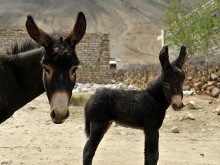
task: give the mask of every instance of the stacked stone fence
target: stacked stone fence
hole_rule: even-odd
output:
[[[184,90],[193,90],[198,94],[203,94],[208,95],[212,97],[219,98],[220,96],[220,62],[219,55],[214,55],[216,56],[208,57],[202,56],[193,58],[188,62],[184,69],[186,73],[186,79],[184,83]]]
[[[202,57],[198,57],[192,58],[186,62],[186,63],[183,68],[184,71],[186,75],[186,78],[184,82],[183,89],[189,91],[193,91],[197,94],[201,94],[208,95],[212,97],[219,98],[220,96],[220,60],[217,55],[213,58],[208,59],[204,56]],[[160,67],[159,65],[155,65],[155,67],[149,67],[144,69],[146,70],[133,71],[129,71],[121,70],[116,72],[112,75],[113,79],[117,82],[121,82],[124,84],[128,85],[132,85],[141,89],[146,89],[147,87],[148,82],[155,78],[159,73],[160,71]]]
[[[91,83],[89,82],[98,83],[106,83],[110,82],[111,78],[109,63],[110,56],[109,45],[109,34],[95,33],[87,33],[82,40],[76,47],[76,51],[80,61],[80,65],[77,74],[77,82],[84,83]],[[24,41],[31,38],[27,34],[26,30],[21,28],[19,29],[6,28],[0,27],[0,52],[4,52],[5,53],[9,48],[10,50],[11,45],[17,42],[20,44]],[[68,34],[65,32],[61,32],[62,35],[66,36]]]

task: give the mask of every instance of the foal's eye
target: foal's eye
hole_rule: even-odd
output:
[[[180,83],[181,87],[183,87],[183,82]]]
[[[170,88],[170,84],[166,82],[164,82],[162,83],[163,87],[168,88]]]

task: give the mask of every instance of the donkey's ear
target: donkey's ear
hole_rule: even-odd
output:
[[[159,54],[159,58],[162,68],[164,69],[170,66],[170,64],[168,52],[168,46],[164,46],[160,52]]]
[[[33,17],[30,15],[27,16],[26,27],[27,31],[31,38],[36,41],[36,42],[42,46],[47,47],[53,43],[51,36],[39,28],[38,27],[34,21]]]
[[[174,61],[174,63],[177,67],[181,69],[186,60],[187,56],[186,46],[185,48],[185,46],[181,46],[179,57]]]
[[[86,29],[86,20],[85,16],[83,12],[79,12],[77,18],[73,29],[69,34],[67,38],[69,41],[72,47],[75,47],[80,41],[83,37],[85,33]]]

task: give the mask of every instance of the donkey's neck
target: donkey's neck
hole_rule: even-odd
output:
[[[17,82],[20,87],[22,92],[21,95],[23,102],[19,103],[18,108],[22,107],[24,105],[32,100],[44,92],[44,89],[42,79],[42,68],[41,64],[42,52],[42,48],[37,48],[39,49],[32,50],[27,52],[21,53],[17,55],[13,55],[9,56],[10,60],[9,59],[12,69],[13,67],[14,74],[16,77]]]
[[[161,76],[159,76],[153,80],[149,85],[148,89],[147,90],[152,97],[153,97],[155,101],[157,101],[163,110],[166,110],[169,106],[169,104],[163,91],[161,81]]]

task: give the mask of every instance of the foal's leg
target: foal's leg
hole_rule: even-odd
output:
[[[90,136],[84,148],[83,153],[83,165],[92,165],[92,160],[95,154],[95,152],[101,140],[108,129],[110,125],[109,121],[104,123],[92,123],[91,126]]]
[[[149,131],[145,131],[145,163],[143,164],[148,165],[156,165],[159,157],[158,146],[159,138],[159,134],[158,130],[151,130]]]

